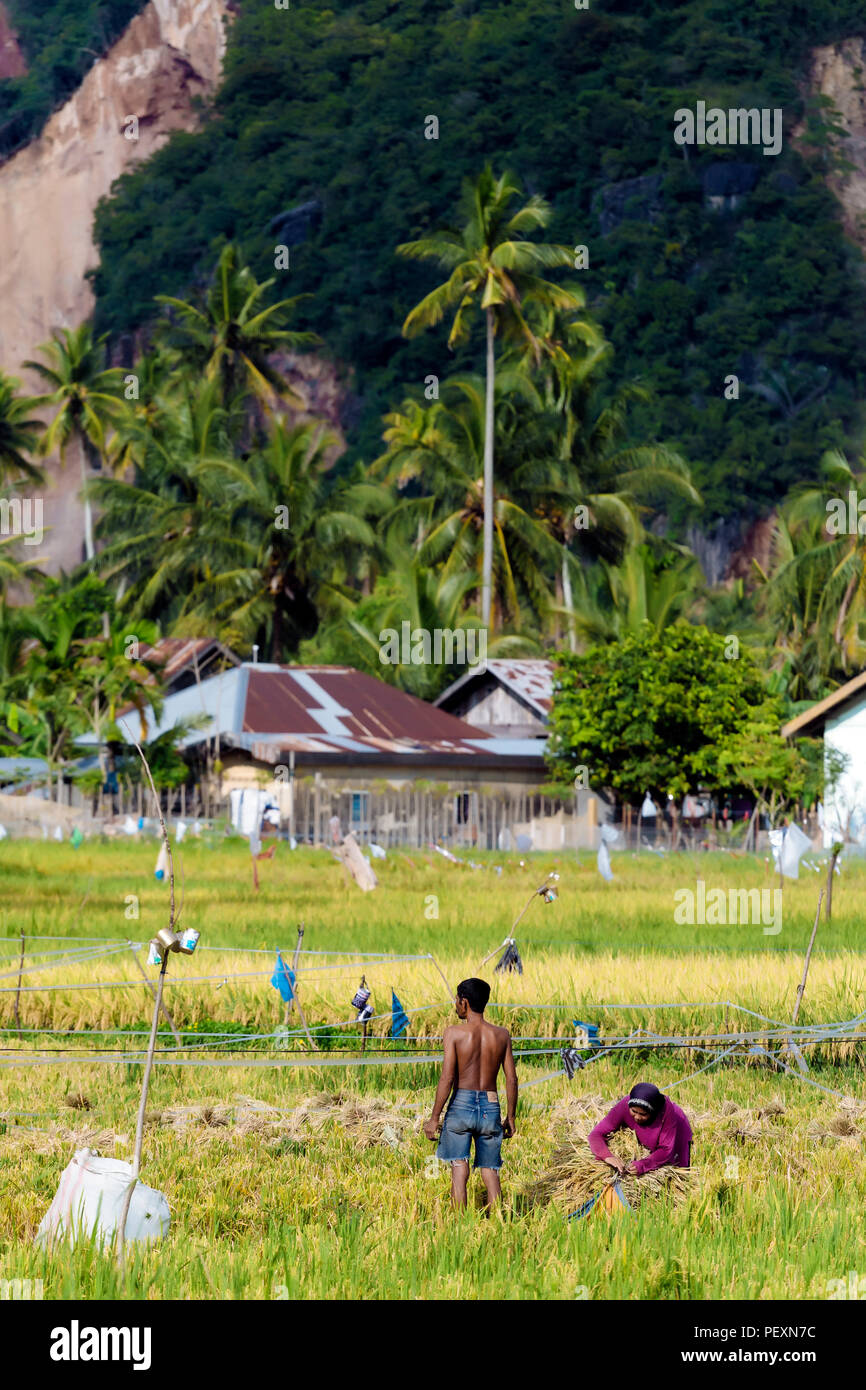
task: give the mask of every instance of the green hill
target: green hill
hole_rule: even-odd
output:
[[[358,404],[349,429],[350,459],[378,453],[381,413],[429,373],[452,366],[442,335],[405,343],[399,333],[404,314],[433,281],[426,269],[395,257],[394,246],[436,227],[451,211],[462,179],[490,159],[554,202],[551,239],[589,247],[585,281],[594,310],[616,347],[615,378],[641,377],[656,389],[656,402],[634,425],[678,447],[689,459],[707,502],[702,522],[768,509],[799,478],[812,475],[824,446],[859,442],[864,371],[862,255],[845,240],[824,174],[835,144],[824,126],[824,154],[807,162],[794,148],[790,133],[804,112],[801,84],[810,47],[863,31],[862,8],[853,0],[800,4],[790,0],[596,3],[587,11],[527,5],[524,0],[470,0],[435,8],[415,0],[370,0],[343,8],[242,6],[231,29],[224,79],[202,133],[178,135],[141,169],[124,177],[98,213],[97,327],[120,336],[148,322],[155,293],[183,293],[206,276],[223,241],[239,239],[260,279],[272,273],[275,244],[291,245],[291,270],[280,278],[279,293],[308,293],[302,318],[351,377]],[[682,149],[673,140],[674,110],[702,100],[709,105],[783,108],[785,143],[777,158],[753,147]],[[723,400],[724,377],[741,377],[740,401]],[[425,117],[439,118],[439,140],[425,139]],[[714,188],[729,199],[725,210],[708,205]]]

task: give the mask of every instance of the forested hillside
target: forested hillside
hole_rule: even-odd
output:
[[[681,450],[704,497],[701,525],[771,509],[796,479],[814,476],[823,448],[859,441],[866,352],[861,257],[844,239],[824,175],[843,145],[832,136],[832,113],[805,108],[801,85],[809,48],[863,31],[863,12],[856,0],[802,4],[784,0],[630,4],[600,0],[587,12],[510,0],[474,0],[433,8],[419,0],[370,1],[336,9],[310,3],[284,10],[243,4],[231,28],[225,79],[204,132],[176,137],[142,169],[125,178],[98,215],[97,327],[116,335],[148,322],[157,292],[182,293],[205,280],[225,239],[239,240],[260,279],[272,272],[275,243],[291,245],[291,267],[277,289],[309,295],[301,316],[351,378],[358,403],[347,459],[377,455],[383,412],[410,384],[450,365],[442,334],[407,343],[399,334],[407,310],[434,281],[431,271],[394,257],[394,245],[438,227],[453,207],[462,180],[489,158],[553,202],[552,240],[588,246],[589,267],[581,272],[593,310],[616,349],[613,379],[641,378],[654,389],[654,401],[635,413],[633,426]],[[702,99],[709,104],[784,108],[785,142],[777,158],[757,148],[679,149],[672,139],[674,110]],[[806,114],[818,152],[804,160],[790,134]],[[743,386],[737,404],[722,399],[723,379],[737,373]],[[720,190],[738,205],[715,210],[707,196]],[[439,140],[425,139],[425,116],[439,117]],[[281,223],[277,215],[300,206],[301,213]]]

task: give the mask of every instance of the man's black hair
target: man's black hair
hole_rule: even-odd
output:
[[[457,996],[465,999],[472,1011],[478,1013],[482,1013],[489,1000],[490,994],[490,985],[482,979],[473,977],[460,982],[457,987]]]

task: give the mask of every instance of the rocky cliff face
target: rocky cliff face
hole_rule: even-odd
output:
[[[866,252],[866,39],[857,36],[837,44],[818,47],[814,50],[808,81],[809,93],[831,98],[850,137],[840,143],[840,152],[855,168],[848,174],[830,174],[827,181],[841,203],[846,231]]]
[[[97,263],[91,229],[95,207],[121,173],[152,154],[174,130],[195,128],[194,98],[208,93],[218,81],[225,48],[224,23],[231,0],[151,0],[102,60],[97,61],[73,97],[51,119],[40,137],[0,167],[0,304],[0,368],[21,376],[20,361],[30,357],[55,328],[75,326],[92,313],[92,295],[83,274]],[[75,495],[81,485],[77,468],[59,473],[54,468],[55,486],[45,495],[45,521],[52,528],[46,548],[52,569],[76,563],[81,557],[81,510]],[[137,139],[127,138],[134,131],[129,117],[138,119]],[[31,390],[37,381],[26,379]]]

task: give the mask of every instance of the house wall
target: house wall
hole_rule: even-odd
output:
[[[488,769],[473,776],[461,771],[420,769],[417,777],[409,777],[404,770],[383,769],[380,776],[370,776],[368,769],[332,768],[319,774],[304,768],[296,769],[294,784],[275,776],[272,766],[229,754],[224,760],[219,792],[227,799],[232,789],[259,788],[268,792],[281,811],[281,830],[290,830],[300,840],[326,844],[330,838],[327,824],[332,813],[339,817],[343,832],[351,829],[362,842],[372,840],[387,847],[399,845],[422,847],[434,842],[495,850],[597,848],[599,822],[605,817],[596,793],[584,789],[565,799],[546,797],[538,790],[544,779],[543,770],[525,773],[520,781],[513,772],[494,777]]]
[[[825,796],[824,829],[824,845],[828,849],[836,839],[849,840],[857,852],[866,854],[866,697],[836,716],[826,720],[824,736],[825,756],[832,748],[847,756],[848,764],[833,793]]]
[[[460,691],[445,707],[448,712],[482,730],[492,732],[500,737],[531,736],[545,737],[547,732],[544,721],[497,683],[493,688],[472,690],[465,695]]]

